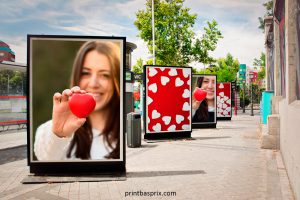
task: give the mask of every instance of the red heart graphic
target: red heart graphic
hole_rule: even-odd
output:
[[[199,88],[197,88],[194,92],[194,96],[197,101],[201,101],[205,99],[207,94],[207,92],[206,91]]]
[[[69,100],[69,107],[72,113],[78,117],[81,118],[86,118],[94,109],[96,105],[96,104],[95,100],[93,96],[89,94],[83,94],[75,93],[77,94],[73,94]]]

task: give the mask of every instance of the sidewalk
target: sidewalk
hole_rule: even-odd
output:
[[[18,161],[0,165],[0,199],[114,199],[179,199],[196,200],[203,199],[207,200],[224,199],[281,199],[286,200],[293,199],[285,169],[279,152],[271,150],[260,149],[257,130],[259,122],[259,116],[240,115],[237,117],[233,116],[232,121],[218,121],[217,129],[195,129],[192,133],[193,140],[174,140],[142,142],[142,148],[128,148],[126,153],[127,181],[93,182],[56,183],[42,184],[30,184],[24,185],[20,183],[29,173],[26,159]],[[131,192],[155,192],[152,197],[138,196]],[[163,192],[175,192],[177,196],[160,196],[159,193],[167,195],[172,193]]]
[[[0,150],[3,149],[11,148],[19,146],[22,146],[27,144],[27,134],[26,129],[21,129],[23,130],[12,130],[0,132]]]

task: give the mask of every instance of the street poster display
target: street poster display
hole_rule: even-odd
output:
[[[216,90],[217,90],[216,86],[216,82],[217,78],[216,75],[207,75],[193,74],[192,79],[192,127],[195,128],[215,128],[217,123],[216,116]]]
[[[217,119],[220,120],[231,120],[232,114],[231,93],[231,82],[220,82],[222,83],[217,83]]]
[[[27,59],[28,67],[27,74],[29,86],[28,115],[28,163],[31,173],[42,174],[96,174],[115,172],[125,172],[125,147],[124,138],[125,128],[123,124],[124,120],[124,106],[125,62],[125,52],[126,37],[47,35],[27,35],[28,54]]]
[[[190,137],[192,129],[191,124],[191,80],[192,72],[190,67],[161,66],[145,65],[144,70],[145,75],[144,78],[145,92],[144,99],[145,110],[144,121],[145,139],[167,137]]]

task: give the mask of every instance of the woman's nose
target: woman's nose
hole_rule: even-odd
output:
[[[214,84],[211,80],[208,85],[209,88],[213,88],[214,86]]]
[[[92,75],[89,81],[89,86],[92,87],[99,87],[100,85],[97,75]]]

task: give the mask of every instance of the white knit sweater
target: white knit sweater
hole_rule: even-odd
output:
[[[52,120],[51,120],[39,126],[36,132],[34,147],[34,151],[36,156],[39,161],[58,161],[72,159],[79,159],[74,156],[76,146],[72,149],[71,158],[67,158],[66,154],[69,148],[69,146],[74,134],[67,138],[61,138],[52,132]],[[90,154],[92,160],[97,159],[104,159],[107,154],[112,151],[112,150],[103,139],[103,137],[97,129],[92,129],[93,137]]]

